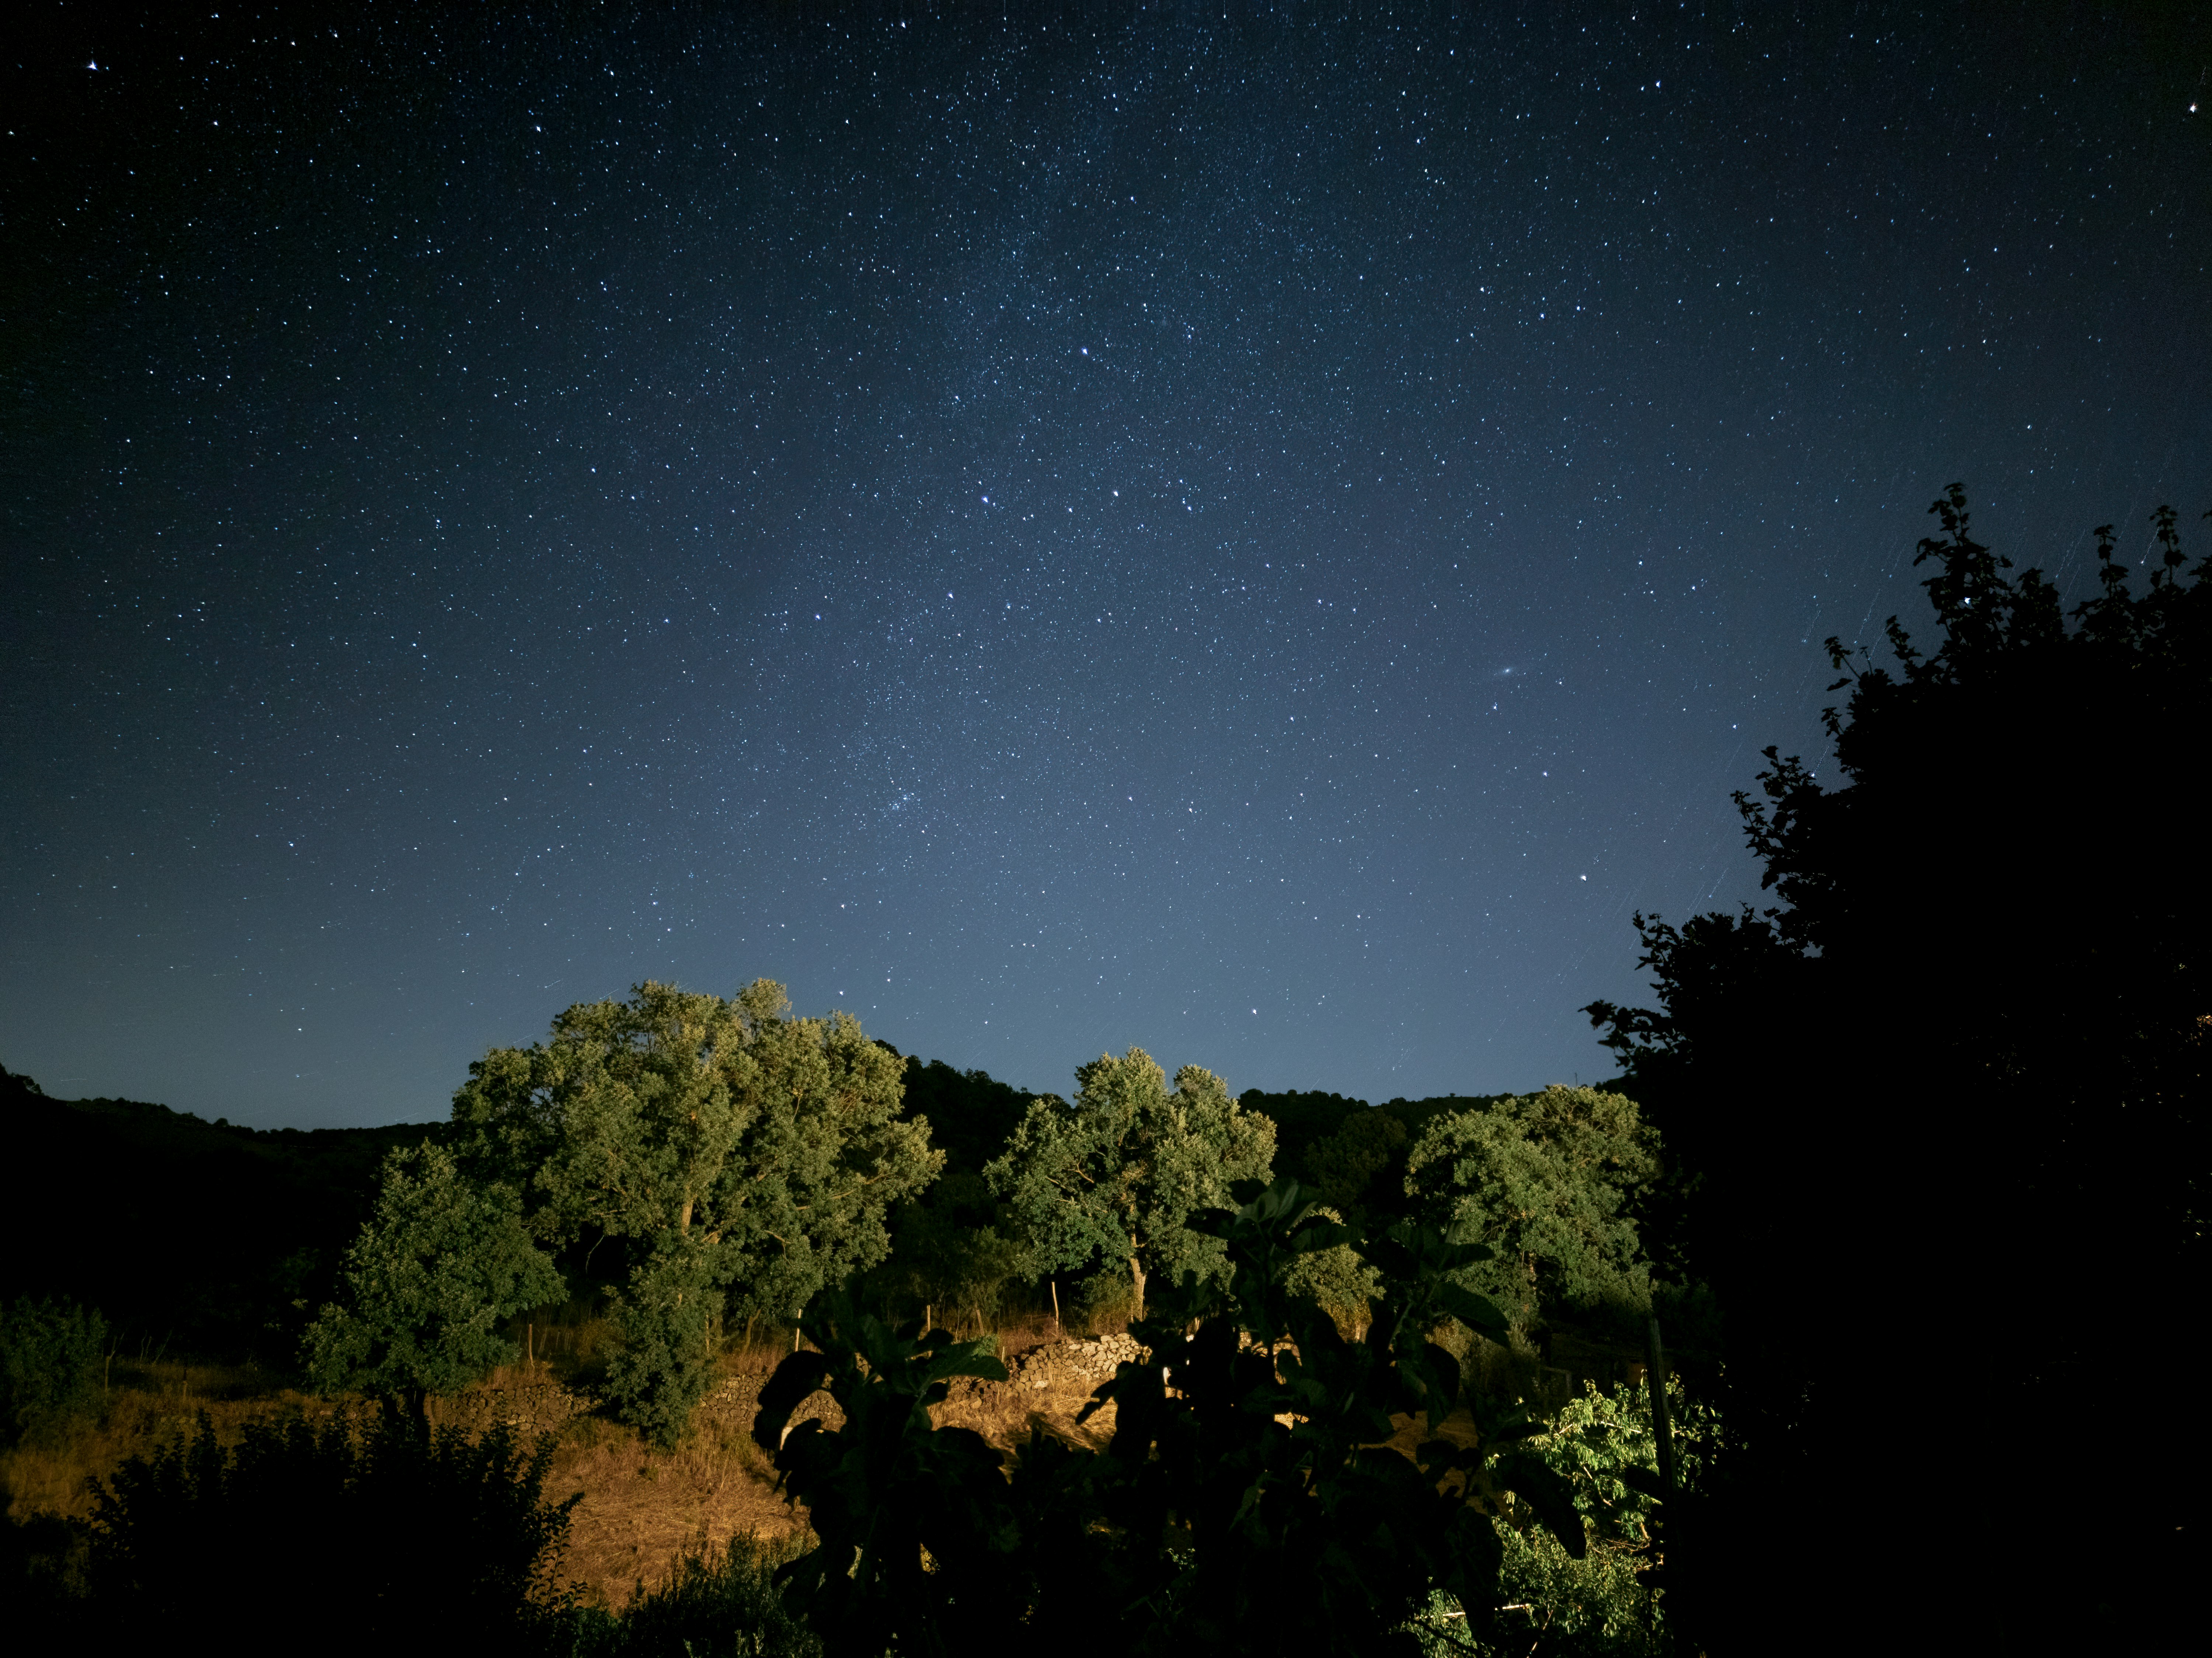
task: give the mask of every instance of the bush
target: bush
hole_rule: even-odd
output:
[[[220,1631],[225,1645],[252,1651],[304,1646],[344,1653],[387,1652],[404,1641],[505,1650],[564,1624],[572,1607],[551,1586],[577,1496],[556,1504],[542,1500],[551,1448],[550,1437],[526,1454],[511,1428],[495,1428],[474,1442],[413,1412],[386,1407],[357,1435],[349,1418],[251,1423],[235,1449],[222,1447],[204,1413],[196,1434],[149,1459],[133,1457],[95,1494],[83,1618],[96,1637],[112,1644],[185,1630]]]
[[[99,1313],[69,1301],[23,1298],[0,1312],[0,1436],[12,1442],[88,1409],[98,1394],[100,1362],[108,1328]]]
[[[577,1658],[708,1658],[708,1655],[743,1654],[747,1658],[821,1658],[821,1643],[787,1612],[772,1575],[784,1557],[747,1539],[733,1539],[720,1554],[710,1548],[685,1557],[660,1586],[641,1594],[617,1618],[599,1612],[580,1615],[574,1646]]]
[[[627,1292],[614,1304],[613,1325],[619,1341],[607,1367],[606,1392],[618,1416],[663,1449],[673,1448],[689,1428],[693,1411],[718,1376],[714,1320],[720,1301],[705,1253],[672,1244],[633,1271]]]

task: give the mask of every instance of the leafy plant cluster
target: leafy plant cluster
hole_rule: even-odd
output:
[[[10,1443],[52,1427],[90,1408],[99,1393],[101,1362],[110,1333],[100,1313],[65,1300],[21,1298],[0,1309],[0,1442]]]
[[[839,1294],[819,1298],[804,1321],[817,1349],[786,1359],[763,1393],[753,1433],[810,1517],[819,1545],[779,1570],[787,1597],[834,1654],[941,1651],[1031,1629],[1080,1652],[1412,1651],[1432,1590],[1452,1595],[1486,1636],[1495,1612],[1508,1515],[1533,1515],[1577,1560],[1589,1546],[1573,1485],[1533,1448],[1541,1423],[1462,1387],[1459,1362],[1431,1333],[1455,1318],[1495,1340],[1508,1335],[1504,1314],[1459,1282],[1492,1252],[1412,1222],[1363,1241],[1321,1216],[1292,1179],[1184,1222],[1219,1248],[1222,1270],[1157,1293],[1134,1332],[1149,1352],[1099,1388],[1085,1414],[1114,1406],[1112,1436],[1095,1451],[1035,1431],[1007,1475],[991,1446],[970,1429],[934,1427],[931,1413],[958,1378],[1004,1379],[988,1344],[884,1323]],[[1375,1317],[1358,1342],[1291,1283],[1301,1259],[1357,1240],[1381,1275]],[[790,1419],[801,1402],[825,1388],[843,1409],[842,1427]],[[1411,1455],[1389,1445],[1407,1415],[1417,1424]]]
[[[1652,1658],[1673,1649],[1672,1598],[1655,1592],[1667,1580],[1662,1534],[1696,1498],[1719,1437],[1717,1417],[1674,1377],[1668,1384],[1676,1488],[1669,1492],[1663,1481],[1649,1389],[1623,1385],[1601,1392],[1592,1384],[1554,1414],[1531,1447],[1568,1484],[1589,1537],[1587,1551],[1577,1557],[1525,1514],[1511,1514],[1500,1533],[1503,1547],[1494,1651],[1564,1658]],[[1432,1653],[1465,1649],[1464,1622],[1431,1613],[1426,1631]]]

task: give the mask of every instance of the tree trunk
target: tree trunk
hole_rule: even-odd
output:
[[[1146,1277],[1135,1250],[1135,1241],[1133,1237],[1129,1262],[1132,1271],[1135,1304],[1134,1318],[1141,1320],[1145,1313],[1145,1295]]]

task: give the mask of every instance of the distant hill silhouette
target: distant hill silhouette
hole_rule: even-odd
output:
[[[27,1078],[0,1069],[0,1114],[14,1177],[0,1216],[0,1297],[65,1295],[100,1308],[128,1344],[170,1342],[173,1352],[289,1365],[300,1324],[326,1294],[337,1259],[369,1211],[380,1164],[389,1149],[444,1134],[445,1124],[399,1124],[371,1128],[261,1131],[130,1100],[53,1100]]]

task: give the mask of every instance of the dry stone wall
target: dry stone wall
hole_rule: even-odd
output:
[[[436,1425],[455,1427],[471,1438],[498,1424],[517,1429],[526,1440],[564,1427],[572,1418],[589,1413],[593,1407],[591,1399],[550,1380],[477,1387],[460,1393],[438,1396],[429,1402],[428,1413]]]
[[[1141,1360],[1147,1351],[1133,1338],[1125,1335],[1111,1335],[1093,1340],[1066,1339],[1014,1356],[1008,1363],[1012,1385],[1022,1392],[1040,1393],[1071,1389],[1087,1393],[1114,1376],[1120,1363]]]

